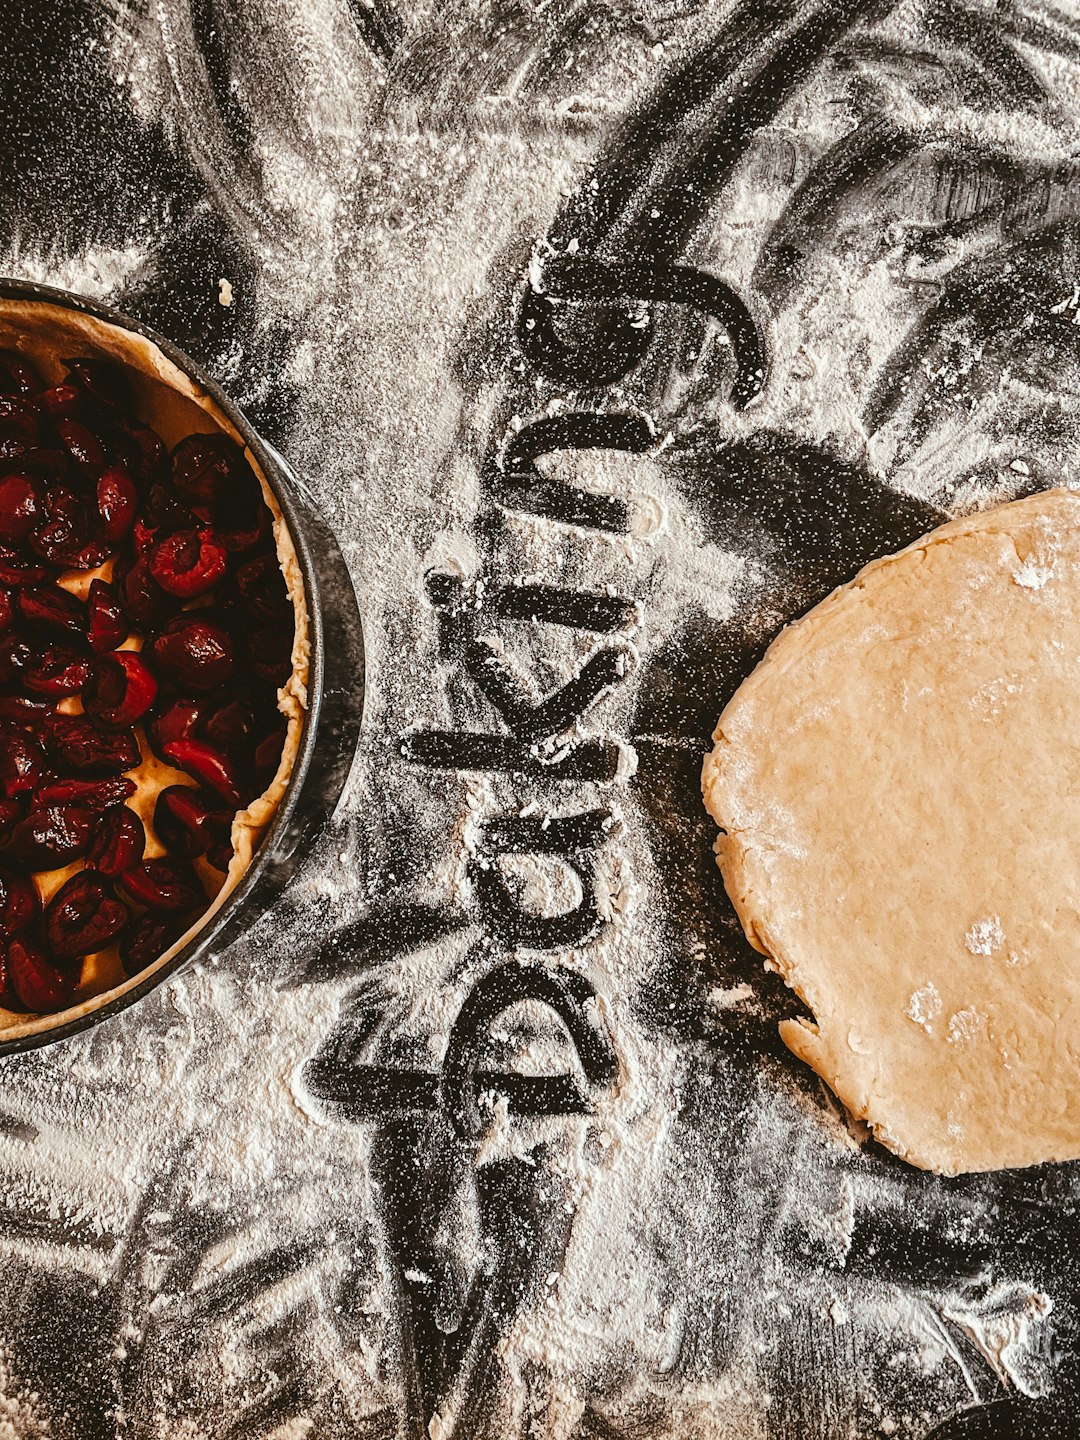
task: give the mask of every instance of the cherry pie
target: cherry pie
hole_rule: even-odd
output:
[[[258,466],[216,404],[145,338],[72,310],[42,302],[2,301],[0,319],[0,1035],[46,1027],[58,1013],[100,1004],[175,952],[217,910],[241,877],[289,779],[303,722],[308,659],[304,591],[287,526]]]

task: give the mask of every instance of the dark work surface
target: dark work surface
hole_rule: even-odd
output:
[[[910,1170],[871,1141],[854,1144],[829,1099],[778,1043],[775,1022],[798,1006],[736,933],[696,794],[701,756],[720,708],[779,628],[858,570],[961,508],[1054,484],[1075,465],[1080,372],[1075,199],[1080,35],[1066,6],[986,7],[933,0],[909,12],[856,0],[734,6],[438,4],[422,15],[383,0],[63,1],[0,15],[0,269],[93,292],[157,328],[209,369],[309,483],[354,570],[374,680],[354,782],[315,855],[219,965],[88,1038],[0,1065],[0,1434],[10,1394],[15,1435],[269,1437],[748,1437],[1050,1440],[1075,1435],[1076,1166],[945,1180]],[[580,904],[541,916],[523,909],[493,861],[518,854],[555,856],[580,880]],[[548,1073],[524,1074],[491,1041],[502,1016],[529,1004],[554,1018],[568,1060]],[[606,1305],[556,1352],[508,1344],[539,1332],[552,1277]],[[1012,1323],[1034,1293],[1052,1301],[1009,1366],[996,1367],[955,1315]],[[634,495],[654,484],[693,542],[629,550]],[[555,479],[540,461],[553,451],[616,454],[631,490]],[[606,916],[590,902],[592,877],[621,852],[643,888],[630,918]],[[601,1119],[631,1153],[644,1115],[659,1117],[641,1193],[602,1161]],[[264,1126],[260,1090],[295,1074],[319,1124]],[[723,554],[746,562],[726,613],[695,588]],[[502,1095],[516,1143],[486,1154],[479,1094]],[[570,558],[543,570],[514,515],[558,531]],[[514,630],[536,684],[491,660],[487,627]],[[448,555],[456,546],[488,580],[482,624]],[[455,826],[477,774],[490,781],[469,854]],[[581,721],[584,733],[549,765],[533,749]],[[755,1004],[717,1013],[710,994],[751,983]],[[546,649],[529,624],[589,644]],[[533,252],[547,262],[542,295],[526,279]],[[452,854],[468,882],[452,893],[441,877]]]

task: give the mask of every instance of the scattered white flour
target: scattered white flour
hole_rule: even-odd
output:
[[[754,993],[752,986],[745,982],[729,987],[714,987],[709,993],[709,1004],[718,1010],[727,1010],[735,1008],[744,1002],[753,999]]]
[[[106,299],[134,277],[152,279],[153,265],[150,240],[138,240],[122,248],[92,247],[80,254],[71,254],[59,249],[46,253],[39,250],[18,248],[5,259],[4,270],[13,277],[67,289],[99,299]]]
[[[1000,917],[993,915],[974,922],[965,935],[965,948],[974,956],[990,956],[1005,944],[1005,936]]]
[[[971,1040],[976,1034],[985,1017],[973,1007],[967,1007],[951,1015],[948,1021],[948,1034],[947,1038],[949,1043],[965,1043]]]
[[[983,685],[971,698],[969,702],[973,708],[985,711],[984,718],[988,723],[999,716],[1008,703],[1009,697],[1020,693],[1020,684],[1003,676]]]
[[[1053,1307],[1052,1299],[1039,1292],[1026,1292],[1019,1286],[1002,1286],[992,1291],[975,1306],[943,1305],[941,1314],[963,1331],[990,1364],[1004,1385],[1013,1387],[1031,1398],[1045,1392],[1045,1377],[1036,1369],[1032,1369],[1030,1344],[1038,1327],[1047,1319]]]
[[[1053,568],[1039,565],[1033,559],[1028,558],[1016,569],[1012,573],[1012,579],[1014,583],[1023,588],[1034,590],[1042,589],[1053,576]]]
[[[933,1022],[942,1010],[942,997],[933,982],[929,983],[912,993],[905,1008],[905,1014],[929,1034],[933,1035]]]
[[[51,1433],[49,1425],[42,1415],[38,1395],[31,1392],[17,1381],[10,1364],[10,1356],[0,1347],[0,1440],[49,1440]]]
[[[970,1333],[1002,1382],[1037,1393],[1036,1340],[1050,1300],[1002,1290],[990,1314],[951,1281],[894,1283],[874,1233],[910,1221],[915,1248],[992,1225],[975,1205],[906,1214],[905,1176],[861,1151],[866,1139],[764,1055],[778,1003],[740,978],[689,961],[701,929],[711,959],[716,928],[669,889],[692,881],[700,804],[676,772],[704,748],[696,689],[677,733],[636,733],[652,692],[638,679],[700,624],[708,647],[740,606],[762,605],[761,634],[778,624],[776,559],[754,530],[716,537],[688,474],[669,467],[672,437],[719,441],[771,425],[883,472],[897,455],[897,435],[867,436],[860,413],[869,383],[912,324],[912,289],[899,246],[878,262],[822,251],[801,302],[783,307],[769,336],[780,374],[746,415],[735,415],[703,374],[682,378],[650,457],[578,452],[559,461],[559,476],[633,499],[635,534],[612,538],[518,516],[485,533],[483,459],[503,432],[508,297],[528,234],[542,234],[613,126],[713,32],[711,7],[654,7],[609,42],[578,46],[550,92],[530,90],[539,39],[510,22],[490,46],[488,6],[396,7],[406,31],[392,68],[361,42],[339,3],[234,6],[221,45],[243,83],[227,90],[251,127],[238,146],[193,54],[187,5],[121,6],[139,44],[111,43],[108,55],[143,116],[177,134],[219,213],[251,250],[258,279],[230,319],[288,336],[279,363],[298,400],[283,443],[340,536],[362,600],[369,667],[366,736],[334,831],[222,965],[186,972],[118,1019],[52,1050],[2,1063],[0,1266],[115,1301],[119,1331],[103,1384],[163,1413],[136,1417],[162,1436],[200,1433],[178,1396],[208,1385],[233,1428],[262,1380],[259,1323],[289,1337],[274,1365],[297,1359],[359,1428],[383,1429],[413,1380],[400,1372],[401,1314],[370,1125],[321,1114],[303,1079],[305,1064],[353,1014],[365,1061],[435,1073],[482,953],[475,924],[427,934],[399,955],[403,918],[463,913],[470,855],[486,817],[618,801],[622,831],[597,904],[609,924],[600,941],[562,958],[594,980],[619,1062],[618,1081],[590,1116],[514,1117],[493,1090],[479,1100],[489,1126],[471,1151],[431,1127],[431,1200],[449,1273],[474,1277],[488,1257],[463,1220],[481,1166],[531,1162],[574,1217],[557,1278],[512,1321],[495,1357],[512,1379],[504,1434],[522,1433],[525,1404],[543,1399],[529,1434],[572,1434],[597,1376],[672,1435],[736,1440],[773,1430],[793,1382],[789,1336],[842,1327],[858,1337],[858,1368],[833,1375],[828,1440],[872,1409],[881,1433],[918,1434],[972,1396],[938,1316]],[[438,566],[476,583],[509,577],[630,596],[640,667],[589,713],[582,733],[639,742],[644,757],[635,793],[621,782],[535,798],[514,780],[413,772],[397,762],[399,736],[420,727],[493,729],[492,715],[446,657],[424,576]],[[733,184],[696,261],[744,286],[760,254],[760,234],[827,146],[851,133],[854,99],[829,68],[782,117]],[[79,246],[8,257],[8,271],[103,296],[155,273],[157,234],[115,249]],[[899,488],[940,499],[945,478],[989,455],[990,444],[965,420],[893,472]],[[559,683],[583,643],[573,632],[522,639],[509,622],[496,635],[539,689]],[[582,894],[570,875],[530,862],[515,876],[527,905],[572,907]],[[0,1440],[35,1438],[34,1402],[0,1371]],[[28,1280],[1,1321],[40,1338],[51,1327]],[[249,1298],[242,1277],[292,1247],[294,1269]],[[906,1013],[928,1031],[943,1007],[931,984],[911,995]],[[971,953],[990,955],[1005,939],[994,916],[964,937]],[[295,985],[297,967],[348,925],[340,954]],[[657,816],[686,805],[677,842],[654,854]],[[535,1038],[513,1054],[541,1074],[553,1051]],[[427,1427],[432,1440],[455,1436],[452,1395]],[[985,120],[1006,147],[1042,129]],[[240,1297],[216,1317],[207,1299],[232,1284]],[[556,414],[560,397],[540,390],[521,401]],[[434,1262],[403,1267],[407,1282],[427,1284]],[[302,1435],[310,1420],[298,1415],[279,1434]],[[190,319],[178,293],[176,339]],[[974,1016],[950,1016],[950,1039]],[[514,1050],[509,1025],[492,1045]]]

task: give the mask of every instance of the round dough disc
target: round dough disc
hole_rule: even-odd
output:
[[[780,635],[723,711],[702,776],[706,804],[723,832],[716,846],[724,881],[749,940],[805,1001],[815,1019],[783,1022],[781,1037],[894,1152],[915,1165],[951,1174],[1080,1157],[1080,495],[1057,489],[949,523],[900,553],[875,562]]]

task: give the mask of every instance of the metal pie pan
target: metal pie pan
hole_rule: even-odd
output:
[[[360,732],[364,695],[364,648],[359,610],[353,585],[341,551],[307,487],[272,446],[265,442],[221,388],[182,350],[152,329],[104,304],[69,291],[12,279],[0,279],[0,300],[44,304],[100,321],[146,340],[203,392],[236,430],[261,469],[291,534],[306,601],[309,650],[306,711],[288,784],[239,881],[217,911],[175,953],[96,1005],[93,996],[57,1015],[55,1023],[7,1039],[0,1029],[0,1056],[63,1040],[125,1010],[194,961],[211,959],[242,934],[284,887],[311,842],[332,814],[346,782]]]

